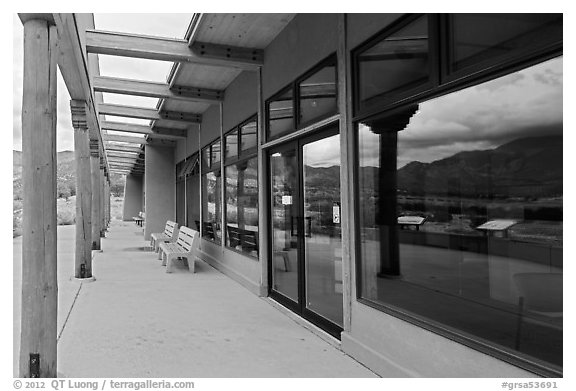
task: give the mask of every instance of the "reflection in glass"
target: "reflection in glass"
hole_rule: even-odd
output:
[[[231,158],[238,156],[238,132],[237,130],[227,134],[225,138],[225,157],[226,159]]]
[[[272,249],[272,286],[274,290],[297,302],[298,302],[298,254],[297,250],[298,230],[298,192],[297,169],[298,165],[296,149],[290,149],[285,151],[273,153],[270,158],[271,188]]]
[[[225,167],[226,185],[226,193],[225,197],[226,203],[227,246],[250,255],[257,257],[259,248],[257,240],[258,234],[258,185],[257,158],[253,158],[242,162]]]
[[[534,48],[539,46],[562,41],[563,31],[563,14],[450,14],[450,21],[453,57],[451,60],[452,70],[458,70],[485,60],[494,60],[503,55],[529,47]]]
[[[220,224],[221,216],[221,201],[220,197],[221,191],[221,177],[218,172],[210,172],[202,176],[202,184],[203,188],[202,197],[203,212],[202,233],[203,237],[215,241],[219,243],[221,239],[221,228]]]
[[[337,94],[336,87],[336,69],[335,65],[330,65],[323,68],[303,81],[299,85],[299,110],[300,116],[299,123],[309,123],[315,119],[319,119],[327,115],[337,112],[337,103],[336,98]]]
[[[200,176],[197,169],[194,174],[187,177],[186,180],[186,219],[186,226],[194,229],[200,232]]]
[[[295,129],[294,119],[293,96],[293,90],[291,89],[286,92],[272,99],[268,104],[267,110],[268,126],[268,141],[290,132]]]
[[[257,147],[257,121],[252,121],[247,123],[241,127],[241,151],[243,152],[253,148]]]
[[[429,80],[428,29],[427,17],[422,16],[396,32],[366,49],[358,54],[359,96],[361,106],[369,106],[383,99],[389,98],[424,84]]]
[[[458,332],[553,365],[562,366],[563,319],[562,300],[563,247],[562,84],[562,58],[558,58],[512,74],[395,112],[393,116],[364,121],[358,125],[358,194],[361,261],[361,297],[398,308]]]
[[[211,168],[217,168],[220,162],[221,156],[220,151],[221,151],[219,138],[218,140],[214,142],[211,146]]]
[[[340,175],[339,134],[303,145],[304,205],[304,239],[306,290],[306,307],[318,314],[341,326],[343,313],[342,280],[342,250],[340,216]],[[330,150],[336,152],[331,160],[325,160],[322,151]]]

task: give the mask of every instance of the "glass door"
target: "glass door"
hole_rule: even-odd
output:
[[[342,328],[343,309],[340,210],[340,143],[337,126],[310,137],[292,142],[271,150],[269,154],[271,244],[270,265],[270,296],[281,303],[324,329],[338,338]]]
[[[342,278],[342,250],[340,216],[340,138],[337,134],[319,140],[311,141],[302,145],[302,170],[304,225],[304,253],[305,309],[342,327],[343,311]]]
[[[286,305],[294,309],[298,306],[299,298],[299,291],[298,272],[299,268],[298,255],[298,229],[299,181],[297,144],[290,144],[281,148],[271,151],[270,158],[271,221],[272,243],[271,247],[272,251],[271,257],[272,291],[281,294],[277,298]]]

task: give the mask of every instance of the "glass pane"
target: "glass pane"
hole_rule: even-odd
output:
[[[258,256],[258,185],[257,157],[243,162],[226,167],[225,171],[226,179],[226,210],[227,238],[226,245],[237,250],[256,257]]]
[[[186,225],[200,232],[200,175],[193,175],[186,178],[186,212],[187,216]]]
[[[220,150],[221,152],[220,143],[220,139],[217,140],[217,141],[213,143],[211,147],[212,151],[211,156],[211,167],[214,168],[218,168],[220,161],[221,157]]]
[[[180,225],[186,225],[185,217],[186,219],[185,200],[185,180],[181,180],[176,182],[176,222]]]
[[[298,162],[296,150],[291,149],[286,151],[273,153],[270,158],[271,185],[272,251],[273,258],[272,267],[272,285],[274,290],[279,292],[297,302],[298,298],[298,266],[297,262],[298,214],[298,191],[297,172]]]
[[[226,135],[225,140],[225,155],[226,159],[231,158],[238,156],[238,131],[236,130]]]
[[[342,274],[342,250],[340,216],[340,138],[338,134],[303,146],[304,200],[304,220],[306,287],[306,304],[307,308],[341,326],[343,317]]]
[[[451,60],[452,70],[455,71],[488,59],[495,59],[501,56],[527,47],[534,48],[543,45],[562,41],[563,33],[563,19],[562,14],[452,14],[450,20],[453,56]]]
[[[221,210],[221,201],[220,197],[221,191],[221,177],[216,175],[214,172],[209,172],[202,177],[203,181],[203,200],[202,204],[203,208],[203,218],[202,233],[203,237],[215,241],[219,243],[221,238],[220,228]]]
[[[416,105],[393,117],[360,123],[358,127],[359,155],[359,190],[361,249],[361,296],[367,299],[396,307],[475,338],[556,366],[562,366],[563,320],[562,285],[563,263],[563,177],[562,58],[558,58],[500,78]]]
[[[202,150],[202,170],[206,170],[210,168],[211,161],[210,158],[210,152],[211,148],[209,145]]]
[[[323,68],[299,84],[300,116],[299,123],[308,123],[316,119],[321,118],[329,114],[337,113],[337,102],[336,98],[337,94],[336,83],[336,69],[335,65],[330,65]]]
[[[257,121],[255,120],[246,124],[241,127],[241,151],[245,151],[257,147]]]
[[[268,140],[280,137],[280,136],[291,132],[295,130],[293,107],[293,90],[291,89],[283,94],[274,98],[268,105]]]
[[[361,105],[371,105],[377,101],[384,99],[389,99],[403,92],[425,84],[429,79],[429,61],[428,26],[427,17],[423,16],[391,35],[373,45],[359,54],[358,59],[359,81],[359,96]]]

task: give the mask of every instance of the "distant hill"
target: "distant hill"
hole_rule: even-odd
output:
[[[481,196],[547,197],[562,195],[563,165],[562,136],[545,136],[518,139],[490,150],[460,152],[447,158],[428,163],[412,162],[398,170],[398,191],[417,195],[430,194],[437,194]]]
[[[67,188],[70,196],[75,194],[76,179],[75,172],[75,160],[74,151],[62,151],[57,153],[57,184],[58,190],[61,196]],[[13,193],[14,199],[22,199],[22,152],[20,151],[13,150]],[[118,187],[123,189],[124,177],[121,175],[113,173],[111,176],[111,185]]]

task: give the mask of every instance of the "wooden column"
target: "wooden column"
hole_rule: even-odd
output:
[[[104,168],[105,170],[104,160],[102,156],[100,158],[100,173],[99,178],[100,184],[99,188],[100,194],[100,201],[101,213],[99,217],[101,225],[100,236],[105,238],[106,225],[105,221],[104,204],[105,195],[104,190],[105,177],[105,173]]]
[[[24,55],[22,120],[23,178],[23,192],[24,196],[23,211],[21,331],[19,366],[19,377],[57,377],[57,371],[57,269],[56,177],[56,93],[57,37],[56,28],[46,20],[28,19],[20,14],[24,27]]]
[[[101,193],[99,176],[100,174],[100,155],[98,143],[98,140],[90,140],[90,155],[91,177],[91,183],[92,203],[91,216],[92,228],[91,232],[92,250],[100,250],[101,246],[100,233],[102,229],[100,216],[102,212],[101,207]]]
[[[76,232],[75,255],[75,278],[88,278],[92,277],[91,253],[92,245],[91,211],[92,207],[90,160],[89,137],[86,119],[86,105],[85,101],[79,100],[71,100],[71,109],[74,132],[75,157],[76,169]]]

